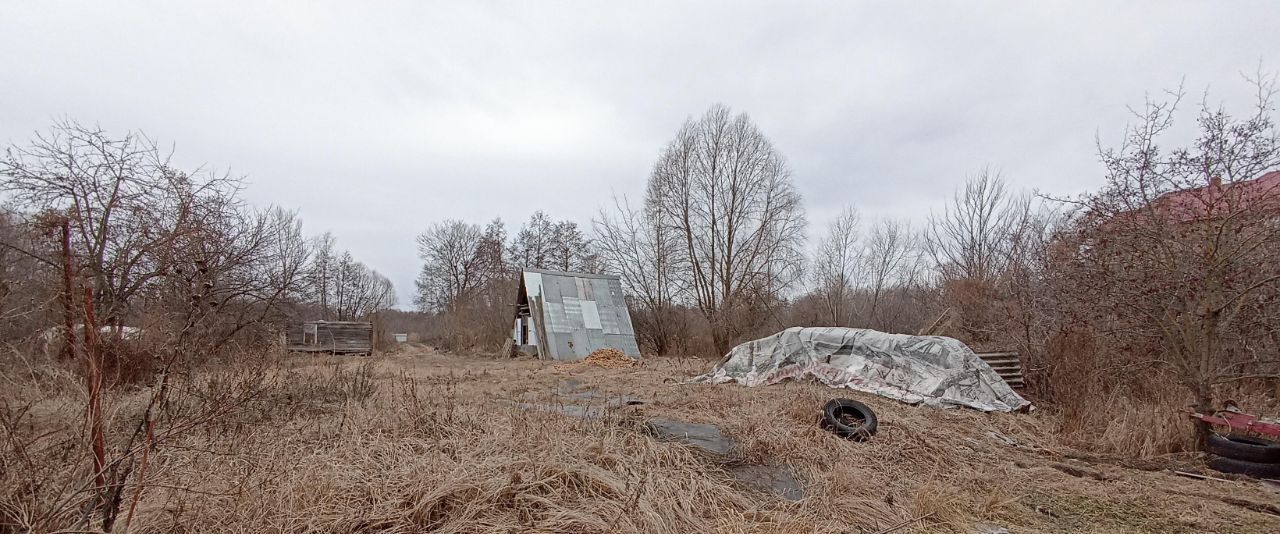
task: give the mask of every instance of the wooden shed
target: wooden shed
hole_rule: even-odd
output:
[[[286,346],[289,351],[306,352],[322,352],[334,354],[344,354],[371,353],[373,348],[373,324],[368,322],[330,321],[312,321],[290,324],[286,331]]]

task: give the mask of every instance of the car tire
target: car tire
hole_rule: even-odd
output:
[[[1210,456],[1206,462],[1210,468],[1220,472],[1240,474],[1257,478],[1275,479],[1280,478],[1280,464],[1252,462],[1217,456]]]
[[[877,416],[867,405],[851,399],[835,399],[830,401],[824,406],[821,422],[822,427],[842,437],[856,441],[865,441],[875,434],[878,424]]]
[[[1280,464],[1280,444],[1246,436],[1242,436],[1209,434],[1206,439],[1205,446],[1205,452],[1220,457],[1250,462],[1268,464]]]

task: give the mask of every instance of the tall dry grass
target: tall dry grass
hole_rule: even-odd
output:
[[[1046,407],[1061,414],[1062,424],[1057,432],[1072,446],[1087,450],[1139,458],[1146,458],[1196,450],[1193,424],[1183,412],[1193,401],[1191,394],[1168,369],[1162,367],[1154,358],[1132,348],[1115,346],[1106,336],[1082,329],[1061,332],[1049,340],[1043,369],[1035,378],[1034,391],[1052,402]]]
[[[131,478],[125,494],[141,491],[130,532],[875,532],[901,525],[900,531],[969,532],[982,522],[1029,532],[1122,531],[1134,524],[1164,526],[1170,531],[1274,531],[1277,522],[1201,495],[1194,499],[1171,493],[1186,481],[1160,474],[1108,472],[1109,482],[1086,479],[1052,468],[1064,447],[1051,432],[1060,423],[1055,415],[991,415],[959,410],[938,411],[801,382],[756,389],[677,383],[710,365],[698,360],[648,360],[643,367],[622,370],[440,355],[410,354],[364,359],[271,356],[263,365],[215,365],[182,376],[158,428],[188,427],[154,449],[144,485]],[[0,532],[93,530],[85,515],[84,481],[90,480],[82,423],[83,399],[73,375],[53,371],[37,380],[13,377],[0,412]],[[866,444],[842,440],[814,425],[818,407],[834,395],[857,397],[881,415],[881,432]],[[652,416],[715,424],[739,444],[728,458],[711,457],[683,444],[660,441],[644,432],[643,421]],[[645,406],[609,410],[597,420],[521,408],[520,403],[562,404],[564,387],[572,382],[588,390],[645,398]],[[808,497],[794,503],[736,481],[729,472],[734,465],[789,467],[803,483]],[[145,388],[109,390],[105,398],[109,458],[118,456],[121,441],[149,397]],[[244,400],[218,417],[199,418],[210,403],[230,397]],[[1242,486],[1228,490],[1239,498],[1260,498]]]

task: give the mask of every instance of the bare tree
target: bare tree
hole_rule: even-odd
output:
[[[78,271],[92,280],[96,310],[105,324],[117,324],[131,312],[130,301],[152,283],[172,270],[174,242],[218,223],[210,218],[225,214],[238,200],[239,181],[227,176],[208,176],[201,178],[174,169],[155,143],[141,135],[130,133],[116,140],[99,129],[61,121],[47,134],[39,134],[29,147],[11,146],[0,164],[0,189],[25,207],[67,217],[71,224],[73,247],[81,252]]]
[[[599,271],[599,262],[590,240],[584,235],[575,222],[565,220],[555,221],[544,212],[539,210],[533,214],[527,224],[523,226],[507,249],[507,255],[515,267],[555,270],[560,271],[593,273]]]
[[[329,285],[333,270],[335,239],[329,231],[314,238],[312,246],[316,252],[310,269],[309,276],[314,298],[318,303],[321,313],[321,318],[327,321],[330,317],[330,312],[328,298],[331,289]]]
[[[247,328],[266,323],[278,324],[284,320],[283,305],[305,298],[311,250],[301,231],[301,222],[296,213],[278,208],[254,210],[235,204],[203,205],[195,210],[202,224],[173,241],[168,274],[156,282],[144,296],[151,310],[136,319],[155,330],[200,328],[187,333],[186,342],[202,344],[199,354],[211,352]]]
[[[1056,287],[1061,270],[1053,251],[1065,221],[1064,213],[1052,204],[1044,202],[1036,202],[1012,238],[1011,252],[1003,279],[1003,285],[1006,289],[1006,323],[1002,328],[1012,345],[1016,347],[1029,367],[1043,362],[1045,349],[1053,335],[1065,326],[1061,306],[1064,287]]]
[[[1011,237],[1017,230],[1030,200],[1026,195],[1010,195],[1005,182],[998,172],[985,168],[968,178],[963,190],[957,192],[941,214],[931,215],[924,233],[924,245],[940,275],[947,279],[963,279],[986,283],[995,281],[1009,260]]]
[[[594,223],[596,237],[595,242],[602,257],[604,269],[619,275],[625,291],[632,299],[632,311],[636,319],[636,335],[657,354],[667,354],[673,347],[674,324],[676,320],[672,312],[676,296],[679,291],[673,270],[679,249],[673,232],[658,225],[654,219],[642,210],[634,209],[625,198],[614,198],[615,214],[610,216],[602,209]]]
[[[0,341],[26,337],[41,330],[50,315],[50,310],[57,310],[58,285],[52,275],[53,259],[57,257],[48,249],[40,233],[27,222],[21,213],[0,207]]]
[[[506,255],[507,249],[507,232],[503,222],[500,218],[496,218],[486,225],[478,243],[476,251],[478,266],[482,272],[482,277],[486,281],[508,277],[512,276],[513,270]]]
[[[295,213],[275,208],[256,211],[239,198],[239,181],[226,176],[192,174],[174,169],[151,141],[137,133],[114,139],[98,129],[63,121],[25,147],[10,147],[0,164],[0,190],[13,199],[16,211],[6,214],[2,249],[33,261],[31,275],[61,282],[62,317],[69,353],[84,364],[92,480],[81,493],[91,495],[82,515],[85,527],[93,515],[100,514],[102,531],[111,531],[121,515],[125,488],[133,487],[135,503],[142,490],[148,455],[164,441],[183,432],[193,418],[214,417],[227,407],[226,399],[210,400],[198,414],[160,414],[172,409],[169,396],[183,393],[172,377],[188,372],[191,364],[218,353],[242,332],[278,319],[282,304],[304,298],[310,250]],[[119,381],[149,386],[150,398],[131,436],[104,424],[103,390],[112,387],[111,370]],[[135,343],[125,344],[121,335],[126,323],[143,326]]]
[[[907,223],[884,219],[874,221],[865,237],[859,237],[857,212],[850,207],[831,223],[826,234],[820,242],[811,266],[814,288],[806,303],[821,303],[822,315],[818,322],[839,326],[851,326],[889,330],[912,329],[906,324],[918,315],[921,280],[920,251],[914,234]]]
[[[850,326],[853,321],[852,296],[862,272],[861,263],[862,248],[858,237],[859,214],[853,206],[848,206],[828,226],[826,235],[820,241],[812,262],[811,274],[815,288],[815,293],[821,301],[827,315],[827,324],[834,326]]]
[[[455,309],[464,297],[481,287],[484,281],[483,258],[476,253],[484,232],[479,226],[458,220],[449,220],[434,225],[417,238],[420,257],[424,262],[418,281],[418,306],[424,310],[450,311]]]
[[[915,237],[908,223],[883,218],[875,223],[872,227],[861,256],[860,267],[863,271],[869,303],[865,316],[867,322],[872,328],[887,330],[892,321],[886,312],[885,301],[895,289],[910,287],[916,280],[919,273],[918,249]]]
[[[521,228],[509,247],[507,255],[516,267],[542,269],[551,269],[555,222],[544,212],[540,210],[534,212],[527,223]]]
[[[962,190],[958,190],[940,214],[932,214],[923,234],[923,247],[932,268],[928,273],[933,276],[940,290],[941,307],[947,319],[944,330],[975,346],[1001,343],[1006,315],[1003,306],[1007,297],[1006,272],[1014,250],[1015,237],[1026,222],[1031,210],[1030,195],[1010,193],[1001,175],[987,168],[969,177]]]
[[[89,285],[95,318],[118,334],[126,324],[182,329],[198,324],[200,329],[186,331],[184,339],[193,354],[210,354],[249,327],[280,319],[281,305],[302,299],[310,255],[296,214],[275,208],[259,210],[248,207],[239,196],[240,181],[224,175],[199,176],[174,169],[152,141],[137,133],[116,139],[99,130],[64,121],[25,147],[10,147],[0,165],[0,188],[26,211],[18,215],[29,229],[65,227],[70,231],[65,246],[74,262],[50,261],[47,245],[34,242],[4,244],[9,251],[23,250],[24,257],[39,258],[44,268],[65,277],[63,295],[73,295],[81,282]],[[125,362],[126,353],[114,350],[106,363],[118,369],[134,363],[150,369],[149,359]],[[80,315],[80,304],[65,296],[61,299],[69,317]],[[76,326],[68,323],[61,326],[70,332]]]
[[[390,281],[376,271],[356,260],[350,253],[345,251],[335,264],[334,277],[330,284],[336,289],[333,301],[333,311],[337,319],[347,321],[364,318],[395,304],[394,290]]]
[[[1140,124],[1128,130],[1119,147],[1098,149],[1107,171],[1104,189],[1082,197],[1072,231],[1062,234],[1062,243],[1055,246],[1066,272],[1062,285],[1069,290],[1077,317],[1129,341],[1127,352],[1149,364],[1173,370],[1202,409],[1210,409],[1218,387],[1257,377],[1278,377],[1274,324],[1280,324],[1280,310],[1276,298],[1280,285],[1280,173],[1265,174],[1280,167],[1280,140],[1273,121],[1276,79],[1259,76],[1254,82],[1258,100],[1249,114],[1241,118],[1202,102],[1197,116],[1198,136],[1190,146],[1166,150],[1160,147],[1171,127],[1183,92],[1173,92],[1169,101],[1151,102],[1135,114]]]
[[[770,302],[802,275],[805,218],[801,199],[792,182],[790,171],[782,155],[744,113],[734,116],[728,108],[717,104],[697,120],[688,119],[657,161],[647,186],[646,208],[664,230],[673,232],[681,242],[679,259],[691,300],[710,322],[717,351],[725,352],[740,330],[728,316]]]
[[[584,258],[588,253],[590,245],[575,223],[570,221],[559,221],[551,228],[551,245],[549,261],[551,268],[562,271],[575,272],[580,272],[586,269]]]

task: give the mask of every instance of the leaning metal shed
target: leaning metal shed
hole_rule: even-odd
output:
[[[536,346],[540,358],[562,360],[581,359],[597,349],[608,347],[617,349],[629,356],[639,358],[640,353],[618,276],[525,269],[522,273],[517,297],[514,330],[514,338],[517,345]]]

